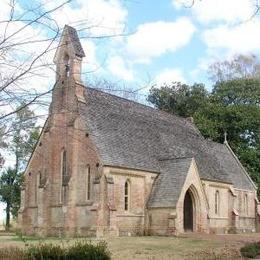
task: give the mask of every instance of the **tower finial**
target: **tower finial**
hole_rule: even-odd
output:
[[[224,144],[225,144],[229,143],[227,141],[227,132],[225,130],[224,135]]]

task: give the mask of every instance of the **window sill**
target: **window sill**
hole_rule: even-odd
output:
[[[60,204],[55,204],[49,206],[51,207],[55,207],[53,208],[57,207],[60,207],[65,206],[63,204],[59,203]]]
[[[221,219],[225,220],[226,219],[230,219],[228,217],[216,216],[210,216],[210,219],[220,219],[221,221]]]
[[[145,217],[145,215],[141,214],[142,215],[138,214],[134,214],[127,212],[122,214],[118,214],[115,216],[120,217]]]
[[[94,202],[91,200],[89,200],[89,201],[81,203],[76,203],[76,206],[80,206],[78,207],[85,206],[92,206]]]

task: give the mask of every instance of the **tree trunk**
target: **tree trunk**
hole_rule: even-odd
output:
[[[10,204],[8,201],[6,208],[6,223],[5,227],[6,231],[9,231],[10,227]]]

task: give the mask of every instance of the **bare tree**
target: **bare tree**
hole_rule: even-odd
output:
[[[61,3],[54,6],[50,9],[46,9],[45,4],[38,4],[25,10],[19,6],[18,2],[14,0],[9,0],[9,12],[4,19],[0,21],[0,105],[0,122],[1,136],[5,134],[4,130],[10,119],[17,111],[17,107],[22,110],[21,103],[24,107],[34,103],[42,97],[51,92],[51,90],[42,90],[32,89],[32,86],[26,86],[27,81],[34,76],[43,77],[43,69],[50,68],[50,64],[47,63],[45,56],[52,50],[57,38],[60,34],[60,28],[56,21],[52,18],[52,14],[59,9],[70,2],[72,0],[65,0]],[[42,33],[45,32],[47,36]]]
[[[232,59],[228,60],[221,61],[217,61],[210,65],[208,70],[209,78],[214,82],[228,81],[229,80],[243,78],[260,78],[260,63],[259,58],[254,55],[235,55]]]
[[[45,106],[49,104],[48,94],[52,92],[51,84],[53,86],[55,82],[51,83],[48,77],[47,71],[53,70],[53,65],[50,61],[57,47],[58,43],[57,39],[60,37],[62,29],[53,17],[55,17],[55,13],[63,7],[68,4],[73,0],[64,0],[58,1],[59,5],[47,0],[38,4],[32,1],[32,6],[22,7],[18,5],[19,1],[15,0],[9,0],[9,12],[5,19],[0,20],[0,139],[12,130],[8,126],[17,111],[18,106],[20,110],[29,105]],[[80,32],[81,38],[101,39],[110,37],[123,36],[126,35],[115,32],[111,29],[111,33],[95,35],[92,34],[92,30],[100,27],[105,28],[98,21],[94,22],[86,20],[79,20],[74,22]],[[34,86],[29,85],[33,79],[36,79]],[[48,86],[42,89],[42,85]]]

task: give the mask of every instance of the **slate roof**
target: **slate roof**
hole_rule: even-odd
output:
[[[75,55],[81,57],[81,58],[86,56],[85,55],[85,54],[79,39],[76,29],[70,26],[66,25],[65,26],[64,31],[66,31],[66,29],[74,49],[75,53]]]
[[[192,158],[180,158],[178,159],[168,159],[159,161],[160,169],[160,173],[157,178],[149,199],[148,206],[151,207],[161,207],[163,204],[163,207],[171,207],[175,206],[177,202],[186,178],[187,174],[192,162]]]
[[[174,158],[194,158],[198,167],[200,177],[203,179],[232,183],[238,188],[253,190],[255,189],[252,183],[225,144],[220,144],[204,139],[194,124],[183,118],[172,115],[147,106],[90,88],[86,88],[85,93],[86,103],[79,103],[79,110],[85,121],[88,131],[96,146],[102,161],[104,165],[116,166],[149,171],[157,172],[163,175],[166,171],[170,171],[172,175],[165,177],[175,181],[175,186],[177,184],[176,180],[186,172],[182,172],[184,165],[181,163],[169,163],[163,167],[159,164],[161,159]],[[164,180],[164,176],[157,179],[160,180]],[[178,185],[181,185],[181,180]]]

